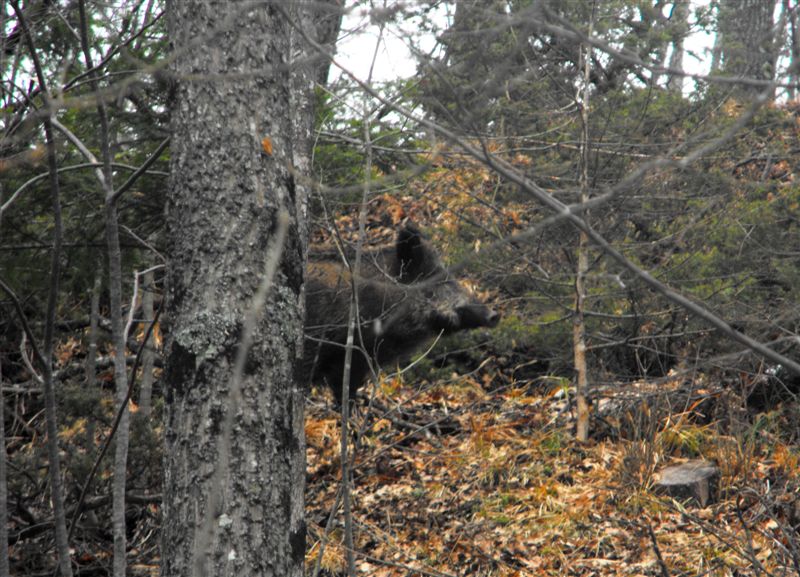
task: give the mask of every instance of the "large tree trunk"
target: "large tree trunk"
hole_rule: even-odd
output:
[[[329,53],[334,54],[336,50],[336,45],[344,14],[344,0],[321,0],[309,6],[305,13],[304,24],[307,30],[316,29],[317,40]],[[330,68],[330,60],[318,54],[310,54],[312,60],[316,61],[314,76],[318,85],[326,86]]]
[[[798,21],[797,11],[790,9],[789,0],[783,0],[783,9],[787,16],[789,29],[787,33],[789,34],[789,41],[790,59],[787,73],[789,86],[786,90],[787,100],[793,100],[797,94],[797,86],[800,81],[800,28]]]
[[[734,89],[734,95],[747,100],[764,91],[765,86],[751,81],[769,81],[774,78],[775,64],[777,56],[777,47],[773,37],[773,17],[776,0],[726,0],[720,3],[718,17],[718,37],[717,44],[719,45],[722,71],[727,75],[741,77],[743,82]]]
[[[256,5],[215,0],[174,0],[168,3],[168,28],[174,51],[175,94],[172,112],[171,185],[167,208],[169,263],[168,274],[166,384],[167,407],[165,480],[163,514],[162,575],[173,576],[208,575],[302,576],[305,542],[303,515],[304,465],[303,394],[293,379],[294,366],[301,357],[303,268],[306,249],[306,192],[294,177],[293,167],[306,165],[311,75],[302,82],[304,56],[291,41],[292,27],[275,4]],[[289,211],[289,228],[280,264],[238,383],[241,395],[233,394],[234,364],[246,323],[247,309],[260,283],[279,212]],[[227,418],[233,418],[229,450],[220,440]],[[228,474],[215,480],[218,466]],[[217,481],[222,494],[214,496]],[[290,4],[277,3],[288,11]]]

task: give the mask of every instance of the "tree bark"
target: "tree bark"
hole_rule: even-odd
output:
[[[142,353],[142,375],[140,385],[139,411],[145,423],[149,423],[152,407],[152,392],[153,372],[155,361],[155,336],[148,342],[144,342],[144,349]],[[154,313],[154,272],[150,270],[143,275],[142,291],[142,316],[145,323],[153,323]]]
[[[6,445],[4,407],[5,400],[0,386],[0,577],[8,577],[10,573],[9,564],[8,525],[8,498],[7,469],[6,465],[7,459]],[[0,377],[0,384],[3,382]]]
[[[126,368],[126,338],[122,316],[122,259],[119,241],[119,229],[118,216],[115,203],[109,202],[107,197],[105,212],[109,267],[109,294],[112,335],[115,349],[114,364],[115,399],[117,410],[123,412],[115,439],[113,492],[112,509],[112,519],[114,538],[114,577],[125,577],[127,566],[126,558],[127,542],[127,534],[125,512],[125,495],[127,480],[127,462],[130,433],[130,414],[126,408],[128,387]],[[113,190],[109,182],[109,190]]]
[[[115,400],[122,417],[117,432],[114,458],[112,491],[113,561],[113,576],[125,577],[127,570],[127,550],[126,507],[125,498],[127,479],[127,463],[129,444],[129,414],[126,408],[128,389],[126,367],[126,337],[123,320],[122,299],[122,258],[119,237],[118,214],[114,191],[109,125],[106,107],[98,88],[97,75],[92,59],[90,45],[90,28],[84,0],[80,0],[78,4],[80,17],[80,37],[86,68],[89,72],[90,84],[97,97],[97,108],[99,123],[98,130],[103,166],[96,171],[105,199],[105,225],[108,261],[110,314],[113,341],[115,350],[114,363]]]
[[[672,42],[672,51],[669,62],[669,68],[674,71],[683,72],[684,43],[689,31],[688,14],[689,16],[689,0],[676,0],[673,4],[673,8],[671,20]],[[668,90],[680,95],[683,89],[684,77],[678,73],[670,73],[667,83]]]
[[[60,280],[63,233],[57,153],[53,127],[54,114],[48,92],[47,84],[32,34],[17,1],[12,1],[11,5],[17,17],[29,51],[41,92],[46,113],[43,119],[53,211],[53,240],[50,267],[50,283],[41,358],[47,439],[48,465],[55,529],[55,538],[58,557],[58,570],[63,577],[72,577],[72,570],[65,518],[58,439],[57,405],[55,396],[53,371],[55,340],[54,332]]]
[[[587,296],[586,279],[589,268],[589,237],[585,231],[578,231],[577,264],[575,282],[575,309],[573,319],[573,340],[576,388],[577,419],[576,428],[576,439],[582,443],[588,441],[590,414],[589,380],[586,353],[587,349],[585,317],[585,301]],[[591,46],[581,45],[581,62],[583,69],[583,85],[579,103],[580,119],[582,129],[579,183],[580,183],[580,200],[583,205],[589,201],[589,167],[590,155],[589,120],[590,76]],[[588,35],[592,35],[593,24],[590,20]],[[588,219],[588,214],[584,212],[583,217]]]
[[[318,41],[333,55],[336,51],[336,44],[344,13],[344,0],[323,0],[315,3],[316,11],[308,21],[315,26]],[[313,55],[318,61],[314,75],[319,86],[326,86],[330,68],[330,61],[326,58],[319,59],[319,55]]]
[[[162,576],[193,576],[196,563],[203,575],[253,575],[302,576],[305,547],[303,508],[305,461],[302,390],[293,378],[295,364],[302,358],[303,269],[306,252],[306,192],[293,175],[297,167],[307,167],[310,124],[311,69],[304,69],[304,51],[294,44],[288,17],[295,17],[293,5],[230,3],[223,0],[181,0],[167,3],[168,28],[175,55],[172,115],[171,182],[167,205],[167,244],[170,248],[167,276],[165,397],[166,401],[166,447],[162,550]],[[267,252],[281,210],[289,213],[288,234],[262,319],[257,323],[241,379],[238,410],[229,415],[233,368],[246,319],[246,311],[259,285]],[[225,455],[227,478],[222,479],[220,499],[212,496],[214,473],[220,458],[220,431],[225,418],[233,418],[231,451]],[[204,528],[208,518],[214,523],[207,548],[197,550],[205,538]]]
[[[92,395],[96,395],[97,391],[97,379],[96,372],[98,340],[99,336],[100,300],[102,288],[102,283],[103,267],[101,266],[96,271],[91,295],[89,328],[86,361],[86,388]],[[87,449],[93,452],[94,448],[95,419],[88,419],[86,426],[85,437],[86,441],[85,445]]]
[[[800,31],[798,28],[798,18],[797,11],[792,8],[789,0],[783,0],[783,12],[786,16],[788,29],[785,33],[788,35],[789,53],[789,64],[787,68],[787,79],[789,86],[786,90],[786,98],[790,101],[795,99],[797,92],[797,86],[800,81]]]
[[[733,92],[734,96],[744,99],[751,99],[764,91],[764,85],[752,81],[771,81],[774,77],[777,47],[773,37],[773,17],[776,0],[726,0],[720,3],[718,17],[718,35],[722,72],[727,75],[741,77],[742,81]]]

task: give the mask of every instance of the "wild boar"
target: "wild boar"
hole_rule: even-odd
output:
[[[494,327],[498,322],[500,314],[471,297],[443,266],[437,252],[412,224],[399,229],[395,245],[384,250],[365,251],[359,276],[355,280],[339,255],[312,252],[309,259],[306,289],[305,347],[300,377],[306,383],[326,383],[332,390],[337,402],[341,403],[347,329],[353,281],[358,291],[358,321],[354,342],[349,386],[351,399],[372,370],[408,357],[438,335],[482,327]]]

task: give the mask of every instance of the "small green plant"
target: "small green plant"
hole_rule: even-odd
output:
[[[700,426],[678,423],[673,426],[669,426],[660,432],[657,437],[657,442],[661,444],[666,452],[688,457],[699,457],[703,453],[703,449],[707,446],[711,432],[708,426]]]
[[[558,455],[564,447],[564,440],[560,431],[557,430],[550,433],[543,438],[540,443],[540,446],[546,455],[552,457]]]

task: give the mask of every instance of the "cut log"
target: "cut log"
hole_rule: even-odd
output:
[[[655,488],[657,493],[668,495],[677,500],[686,503],[692,503],[701,507],[705,507],[716,502],[718,495],[718,487],[720,475],[719,469],[711,462],[703,460],[694,460],[681,464],[667,467],[660,472]]]

